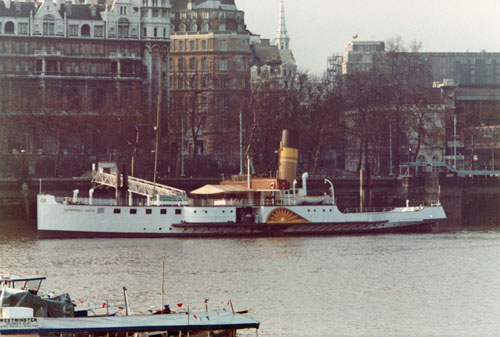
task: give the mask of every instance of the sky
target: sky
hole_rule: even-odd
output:
[[[346,44],[357,34],[357,41],[386,41],[399,35],[407,46],[413,41],[420,41],[423,46],[421,51],[432,52],[479,52],[483,50],[490,52],[500,52],[500,0],[284,0],[287,29],[291,40],[290,44],[299,69],[314,74],[320,75],[327,69],[327,57],[342,52]],[[274,39],[278,27],[280,0],[235,0],[238,9],[244,11],[247,28],[253,33],[265,38]]]

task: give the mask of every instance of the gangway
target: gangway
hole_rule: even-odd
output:
[[[133,177],[129,176],[128,179],[128,190],[133,193],[144,196],[148,196],[152,197],[156,195],[176,196],[179,197],[186,198],[186,193],[185,191],[168,186]],[[92,170],[92,184],[102,185],[117,188],[117,174],[107,173],[100,170]],[[123,175],[120,173],[120,183],[118,187],[123,187]]]

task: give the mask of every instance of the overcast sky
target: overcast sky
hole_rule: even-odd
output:
[[[319,75],[326,70],[327,56],[343,51],[346,43],[351,40],[354,35],[358,34],[358,41],[372,40],[385,41],[397,35],[401,36],[406,44],[415,40],[423,42],[423,51],[479,52],[484,49],[489,52],[500,52],[500,0],[284,0],[287,27],[291,40],[291,48],[295,56],[299,68]],[[237,7],[245,12],[247,28],[255,34],[259,34],[264,38],[274,39],[278,25],[280,0],[235,0]]]

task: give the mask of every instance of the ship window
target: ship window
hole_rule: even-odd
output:
[[[207,212],[209,211],[205,210],[205,214],[209,213]]]
[[[160,214],[164,215],[167,214],[167,210],[165,209],[161,209],[160,212]]]
[[[197,212],[198,211],[194,211],[195,215]]]
[[[130,214],[137,214],[137,209],[130,209]]]
[[[147,214],[152,214],[152,210],[150,209],[146,209],[145,212]]]
[[[115,208],[113,212],[115,214],[120,214],[120,211],[122,210]]]
[[[181,209],[176,209],[175,212],[176,216],[177,215],[181,214]]]
[[[325,208],[324,210],[323,208],[323,212],[326,212]]]
[[[222,213],[225,213],[225,210],[223,210]]]

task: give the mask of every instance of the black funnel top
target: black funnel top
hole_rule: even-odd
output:
[[[282,146],[285,147],[292,148],[296,148],[297,150],[299,143],[299,139],[298,132],[292,130],[284,129],[282,132]]]

